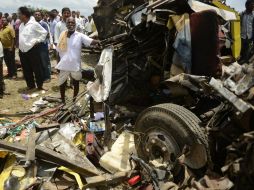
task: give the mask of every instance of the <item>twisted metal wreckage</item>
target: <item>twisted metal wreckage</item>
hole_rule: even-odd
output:
[[[16,123],[2,124],[1,131],[0,151],[1,163],[0,188],[7,189],[85,189],[89,188],[106,189],[240,189],[252,189],[253,185],[254,111],[254,63],[240,65],[236,62],[240,52],[240,23],[238,14],[220,1],[168,0],[149,1],[139,0],[100,0],[94,10],[93,19],[104,48],[94,72],[84,71],[85,76],[90,76],[86,92],[80,94],[76,101],[82,100],[82,106],[77,106],[71,102],[62,106],[53,98],[45,97],[44,104],[50,103],[57,107],[24,118]],[[37,124],[34,119],[44,117],[43,125]]]

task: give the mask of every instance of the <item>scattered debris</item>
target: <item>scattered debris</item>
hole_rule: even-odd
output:
[[[30,111],[13,115],[1,114],[0,123],[0,189],[22,190],[27,189],[117,189],[166,190],[189,189],[193,190],[216,189],[224,190],[233,189],[253,189],[254,121],[254,64],[240,65],[236,61],[239,55],[239,40],[235,33],[239,23],[238,13],[225,5],[221,1],[165,0],[150,1],[100,0],[94,10],[93,16],[103,48],[99,62],[95,70],[83,70],[84,80],[88,82],[86,90],[79,94],[75,101],[71,100],[62,106],[60,99],[53,97],[44,97],[35,101]],[[23,100],[36,98],[38,94],[27,95],[22,93]],[[228,56],[223,52],[232,52]],[[14,117],[13,121],[7,117]]]

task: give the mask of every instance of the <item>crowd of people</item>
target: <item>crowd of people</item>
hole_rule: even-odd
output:
[[[27,90],[31,90],[35,89],[42,90],[48,90],[43,87],[43,84],[51,81],[51,65],[50,61],[49,50],[56,51],[56,55],[58,63],[56,67],[59,73],[59,82],[61,98],[63,103],[65,102],[65,94],[66,82],[69,77],[71,77],[74,90],[74,100],[79,91],[79,81],[82,77],[81,72],[81,49],[83,45],[88,46],[95,46],[99,45],[99,41],[93,39],[88,37],[92,32],[92,20],[90,16],[86,19],[85,17],[80,15],[80,11],[72,11],[66,7],[62,9],[60,14],[55,8],[49,12],[38,10],[33,11],[27,7],[19,7],[18,13],[14,13],[10,16],[7,12],[3,15],[0,11],[0,98],[4,98],[5,92],[4,77],[14,81],[17,77],[17,71],[15,59],[15,53],[18,49],[23,76],[27,86]],[[7,75],[3,77],[3,59],[7,67]]]

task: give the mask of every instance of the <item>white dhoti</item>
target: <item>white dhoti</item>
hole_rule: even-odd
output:
[[[82,75],[81,71],[66,71],[60,70],[59,77],[58,76],[58,81],[59,85],[65,84],[63,83],[66,82],[68,78],[69,77],[73,78],[75,80],[80,81],[82,79]]]

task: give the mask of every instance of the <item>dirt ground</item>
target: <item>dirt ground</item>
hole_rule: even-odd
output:
[[[49,90],[47,91],[25,91],[26,85],[24,78],[23,80],[23,75],[21,70],[19,70],[18,73],[18,78],[14,80],[6,79],[4,80],[5,82],[6,91],[9,95],[5,95],[3,99],[0,99],[0,114],[13,114],[21,112],[25,112],[29,111],[32,107],[33,102],[40,99],[40,98],[45,96],[60,97],[59,89],[58,84],[57,73],[55,73],[51,75],[52,77],[51,82],[43,84],[45,85],[43,86]],[[92,67],[97,63],[98,59],[98,55],[94,55],[82,54],[82,68]],[[67,97],[71,98],[74,91],[70,88],[68,88],[66,92]],[[24,95],[37,95],[37,96],[33,98],[29,98],[28,100],[24,99]],[[52,70],[54,70],[54,66],[56,65],[56,61],[53,59],[51,60]],[[80,92],[82,92],[85,88],[85,84],[81,83],[80,84]],[[8,68],[4,67],[4,75],[8,74],[7,73],[6,69]],[[18,59],[18,56],[16,56],[16,59]]]

